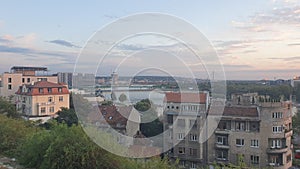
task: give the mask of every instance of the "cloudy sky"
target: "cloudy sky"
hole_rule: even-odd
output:
[[[300,0],[230,0],[194,1],[108,1],[104,2],[98,1],[65,2],[57,1],[41,1],[35,0],[21,1],[9,0],[1,2],[0,13],[0,72],[8,71],[10,67],[14,65],[47,66],[52,72],[61,71],[73,71],[77,58],[89,39],[99,30],[112,22],[116,21],[120,18],[137,13],[151,12],[169,14],[182,19],[196,27],[211,43],[216,51],[220,61],[223,65],[227,79],[277,79],[281,78],[288,79],[300,74]],[[139,51],[142,55],[133,57],[123,62],[127,64],[120,69],[120,75],[133,75],[132,68],[142,68],[143,61],[155,65],[156,58],[151,58],[151,51],[144,52],[143,40],[137,38],[134,42],[130,41],[118,44],[117,49],[127,51]],[[179,46],[172,42],[168,43],[160,38],[149,46],[164,46],[163,50],[171,50]],[[164,57],[160,63],[166,63],[165,70],[168,64],[173,72],[182,72],[181,69],[166,61],[172,55]],[[120,60],[112,58],[119,52],[115,51],[106,62],[111,64],[119,65]],[[105,74],[111,72],[114,68],[105,63],[102,67],[103,71],[98,74]],[[161,59],[167,53],[154,51],[155,56]],[[195,63],[186,65],[196,66],[199,64]],[[106,42],[103,41],[97,45],[102,45]],[[197,74],[197,69],[193,69],[195,74]],[[181,54],[187,57],[187,53]],[[206,78],[204,74],[200,76]]]

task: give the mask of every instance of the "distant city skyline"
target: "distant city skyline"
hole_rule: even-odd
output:
[[[300,74],[300,0],[266,0],[244,1],[191,1],[187,2],[171,1],[166,2],[156,1],[143,2],[139,1],[108,1],[104,2],[94,1],[69,3],[59,1],[43,2],[30,0],[28,1],[6,1],[2,2],[0,13],[0,72],[7,72],[14,65],[29,66],[47,66],[51,73],[62,72],[73,72],[77,57],[89,38],[98,30],[121,17],[144,12],[152,12],[169,14],[189,22],[202,32],[215,48],[223,65],[227,80],[233,80],[290,79]],[[128,65],[117,74],[121,76],[131,76],[135,73],[130,68],[149,61],[145,59]],[[137,50],[143,48],[142,44],[133,44],[129,42],[117,47],[126,50]],[[97,72],[101,75],[110,75],[114,70],[107,65],[104,72]],[[196,74],[196,78],[207,79],[204,69]],[[163,44],[168,48],[172,48],[175,44]],[[176,71],[176,76],[180,75],[181,69]],[[152,45],[157,45],[155,41]]]

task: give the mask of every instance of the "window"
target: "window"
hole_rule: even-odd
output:
[[[191,162],[190,167],[190,169],[196,169],[197,168],[197,164],[195,162]]]
[[[192,127],[196,128],[197,126],[197,121],[195,120],[189,120],[190,124],[190,127]]]
[[[8,90],[12,90],[12,85],[10,83],[8,86]]]
[[[179,147],[178,149],[178,153],[181,154],[185,154],[185,148],[183,147]]]
[[[54,111],[54,107],[50,107],[49,110],[49,112],[53,113]]]
[[[48,102],[53,102],[53,98],[52,97],[48,97]]]
[[[271,155],[269,158],[269,162],[271,166],[278,165],[280,165],[281,161],[282,161],[279,156],[280,155]]]
[[[198,140],[197,135],[198,134],[190,134],[189,137],[190,141],[197,141]]]
[[[281,148],[282,146],[282,141],[279,139],[274,139],[272,140],[271,141],[271,148]]]
[[[259,164],[259,156],[257,156],[251,155],[250,160],[252,164]]]
[[[251,140],[251,145],[249,146],[254,147],[258,148],[259,147],[259,143],[258,140]]]
[[[48,93],[52,93],[52,88],[48,88]]]
[[[61,103],[64,99],[63,98],[63,96],[59,96],[59,100]]]
[[[178,140],[184,140],[185,134],[183,133],[179,133],[177,134],[178,138],[177,136]]]
[[[236,122],[236,130],[239,131],[245,131],[245,122]]]
[[[58,88],[58,92],[61,93],[62,92],[62,88]]]
[[[273,128],[273,133],[281,133],[283,131],[283,127],[281,126],[273,126],[272,130]]]
[[[30,83],[30,78],[27,78],[27,83]]]
[[[173,116],[171,115],[167,115],[167,120],[169,124],[173,124]]]
[[[179,127],[185,127],[185,119],[178,119],[177,124]]]
[[[38,78],[37,81],[47,81],[47,78]]]
[[[244,146],[244,139],[236,139],[236,146]]]
[[[41,107],[41,113],[46,113],[46,108],[45,107]]]
[[[12,78],[8,78],[8,83],[12,83]]]
[[[39,93],[44,93],[44,92],[43,88],[39,88]]]
[[[216,155],[218,160],[227,160],[228,156],[228,152],[225,150],[216,150]]]
[[[197,156],[197,149],[190,148],[190,156]]]
[[[25,78],[22,78],[22,83],[25,83]]]
[[[179,164],[180,167],[185,168],[185,161],[180,161]]]
[[[283,112],[273,112],[272,114],[272,118],[283,118]]]
[[[222,145],[227,145],[227,137],[225,136],[217,136],[217,138],[216,143]]]

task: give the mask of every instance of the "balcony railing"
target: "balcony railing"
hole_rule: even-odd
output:
[[[218,148],[225,149],[229,149],[229,145],[227,144],[225,144],[215,143],[215,147]]]
[[[44,106],[55,105],[55,102],[48,102],[44,103],[37,103],[38,106]]]
[[[286,145],[285,147],[277,148],[268,148],[267,151],[269,153],[284,153],[288,151],[288,147]]]
[[[285,139],[287,137],[291,137],[293,134],[293,130],[291,129],[287,130],[285,130],[284,135]]]
[[[215,131],[216,134],[229,134],[230,130],[225,129],[221,129],[217,128]]]

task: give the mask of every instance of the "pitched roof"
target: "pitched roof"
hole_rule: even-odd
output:
[[[40,82],[36,82],[33,84],[27,84],[19,87],[18,92],[17,90],[16,94],[21,95],[48,95],[65,94],[69,94],[69,92],[66,86],[66,85],[59,83],[54,83],[46,81],[38,81]],[[54,89],[50,92],[47,90],[43,90],[47,88],[51,88]],[[26,88],[26,91],[23,91],[23,88]],[[63,89],[60,91],[57,89],[59,88]],[[42,89],[42,92],[39,91],[39,89]]]
[[[183,93],[167,92],[165,96],[165,100],[166,102],[183,103],[198,103],[205,104],[207,100],[207,93]]]
[[[37,81],[39,82],[35,82],[32,86],[31,84],[26,87],[35,88],[44,88],[59,87],[63,87],[64,85],[65,84],[55,83],[54,83],[46,81]]]
[[[258,111],[256,107],[239,107],[231,106],[233,107],[226,106],[224,109],[223,116],[228,116],[245,117],[258,117],[259,115]]]
[[[89,116],[89,120],[92,122],[99,122],[102,124],[108,124],[113,128],[125,128],[127,124],[128,119],[132,109],[132,106],[129,106],[121,107],[117,109],[117,107],[113,105],[100,105],[99,108],[101,114],[95,113],[90,113]]]

